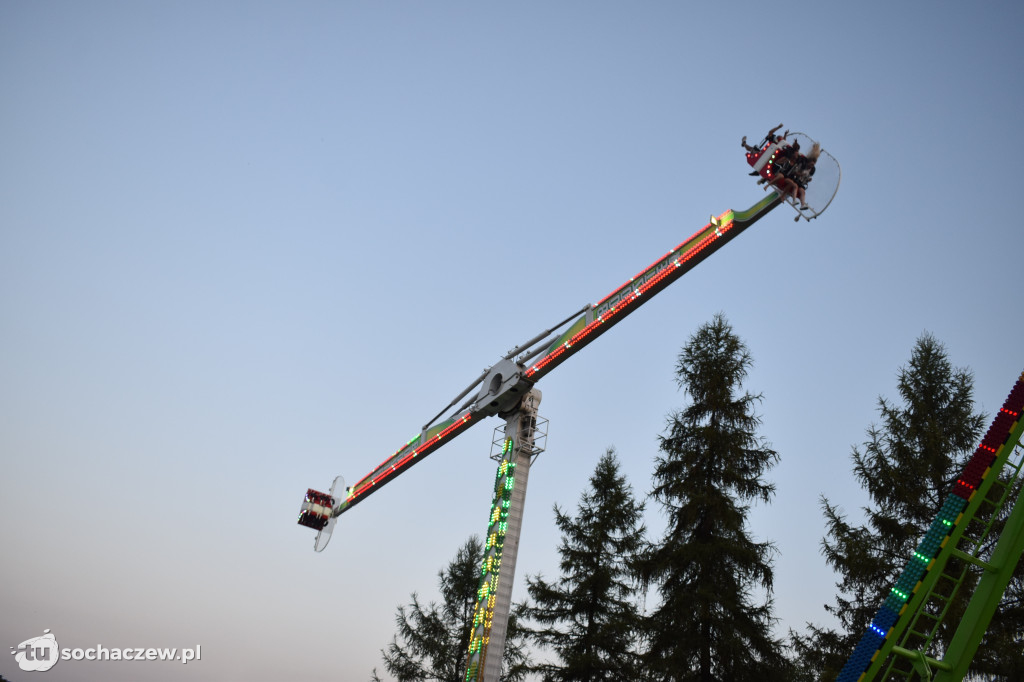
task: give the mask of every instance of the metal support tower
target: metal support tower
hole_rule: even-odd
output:
[[[499,462],[476,603],[474,611],[465,678],[466,682],[499,682],[512,598],[512,592],[527,485],[531,463],[542,450],[539,444],[544,434],[538,431],[537,412],[542,393],[535,387],[526,395],[513,413],[506,418],[501,450],[496,458]]]

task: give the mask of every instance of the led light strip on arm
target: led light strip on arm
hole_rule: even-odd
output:
[[[715,219],[667,254],[595,304],[561,336],[553,342],[546,353],[525,371],[525,376],[532,381],[538,380],[652,297],[672,283],[780,203],[781,199],[777,193],[772,192],[748,210],[741,212],[730,210]]]
[[[412,439],[349,489],[345,510],[356,504],[417,462],[421,460],[445,443],[475,423],[472,412],[468,411],[460,416],[445,421],[429,430],[427,439],[422,443],[419,435]]]

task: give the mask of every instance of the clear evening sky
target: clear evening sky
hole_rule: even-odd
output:
[[[757,363],[744,387],[763,396],[761,433],[780,454],[774,503],[752,508],[751,531],[777,543],[775,598],[779,634],[827,619],[835,578],[818,552],[824,530],[819,495],[839,503],[856,518],[866,498],[851,475],[850,450],[878,420],[877,397],[896,400],[896,373],[926,330],[945,344],[954,365],[974,370],[977,406],[991,416],[1023,369],[1020,125],[1024,99],[1024,6],[1018,2],[694,3],[672,2],[4,2],[0,4],[0,554],[0,638],[11,647],[50,628],[61,647],[202,647],[202,660],[188,664],[60,662],[48,676],[67,680],[367,680],[394,632],[394,610],[414,593],[436,600],[436,575],[468,536],[485,532],[495,465],[487,456],[496,418],[469,431],[343,517],[326,552],[313,554],[313,533],[294,522],[306,487],[325,489],[339,472],[353,482],[400,446],[485,367],[537,332],[609,292],[728,208],[745,209],[764,195],[747,174],[739,137],[757,139],[778,122],[816,138],[842,163],[843,181],[832,207],[814,223],[794,223],[789,207],[779,208],[543,381],[541,414],[551,420],[548,448],[532,469],[515,598],[530,574],[558,575],[553,503],[573,510],[601,452],[614,445],[636,494],[645,495],[666,416],[687,401],[672,381],[677,352],[698,327],[722,311]],[[0,674],[17,682],[31,676],[3,655]],[[647,525],[660,534],[662,517],[651,503]]]

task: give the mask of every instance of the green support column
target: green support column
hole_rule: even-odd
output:
[[[1019,496],[988,562],[990,568],[983,573],[965,612],[964,616],[947,649],[943,661],[951,666],[949,670],[941,670],[935,676],[935,682],[958,682],[963,679],[1006,588],[1024,551],[1024,496]]]

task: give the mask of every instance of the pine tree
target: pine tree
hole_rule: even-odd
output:
[[[553,584],[539,576],[528,578],[528,592],[534,603],[525,612],[528,618],[546,627],[532,631],[534,641],[552,650],[557,655],[558,663],[535,666],[547,682],[594,682],[638,679],[637,638],[640,622],[636,583],[633,574],[635,558],[642,547],[644,530],[641,524],[643,505],[635,500],[613,450],[609,449],[600,459],[590,480],[589,488],[581,495],[575,518],[554,507],[555,521],[561,533],[560,578]]]
[[[669,517],[665,537],[649,551],[640,568],[644,581],[657,586],[661,601],[650,616],[645,664],[654,679],[704,682],[787,679],[787,662],[781,652],[781,643],[772,637],[772,543],[754,541],[747,531],[748,502],[769,502],[775,488],[762,477],[780,458],[755,431],[762,421],[753,411],[762,396],[739,392],[753,362],[748,350],[721,313],[695,333],[680,353],[676,374],[677,383],[692,398],[692,404],[670,417],[667,435],[660,438],[661,455],[656,460],[652,494]],[[761,600],[755,599],[754,592],[764,592]]]
[[[412,604],[398,607],[396,617],[398,631],[387,648],[382,651],[384,667],[399,682],[464,682],[472,618],[477,594],[483,551],[479,537],[473,536],[459,549],[447,569],[437,572],[442,603],[421,604],[417,595],[412,593]],[[524,679],[528,663],[524,634],[518,623],[518,614],[514,611],[510,616],[501,678],[503,682],[516,682]],[[376,682],[380,680],[375,669],[371,680]]]
[[[872,425],[867,431],[868,441],[852,452],[854,476],[870,497],[870,503],[863,511],[867,523],[855,526],[826,498],[822,498],[828,536],[823,540],[823,555],[840,576],[836,603],[825,608],[838,619],[842,629],[838,631],[810,624],[807,637],[791,636],[807,678],[834,679],[888,593],[922,536],[931,524],[965,461],[973,452],[985,424],[984,415],[974,412],[972,374],[966,369],[954,369],[943,346],[931,334],[925,333],[915,343],[909,364],[899,370],[897,387],[902,405],[879,397],[880,426]]]

